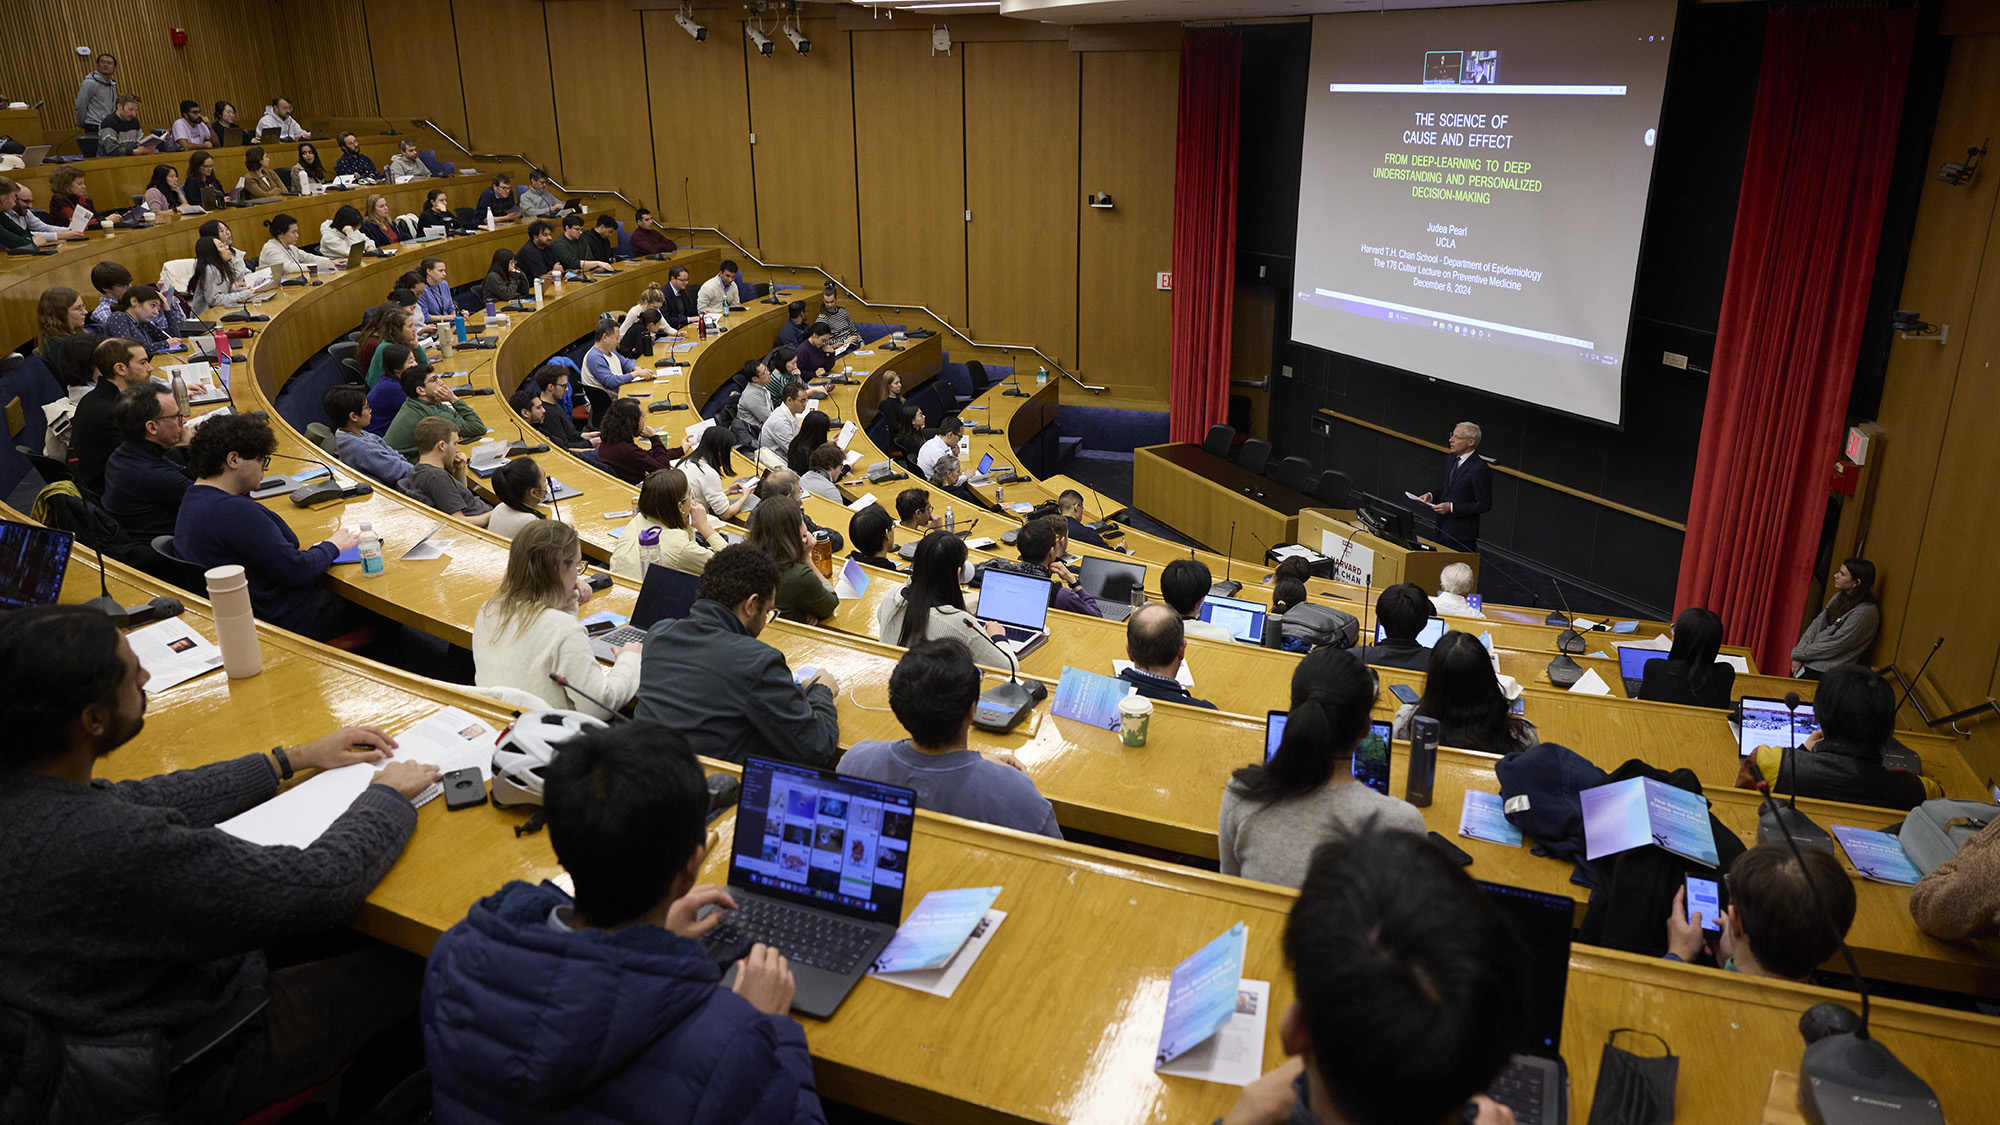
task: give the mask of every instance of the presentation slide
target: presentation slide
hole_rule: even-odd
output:
[[[1621,422],[1621,383],[1637,262],[1675,13],[1675,0],[1587,0],[1580,2],[1315,16],[1307,97],[1292,334],[1298,342],[1605,422]]]

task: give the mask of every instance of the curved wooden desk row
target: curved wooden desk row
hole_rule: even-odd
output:
[[[1246,977],[1271,981],[1275,1016],[1293,995],[1279,943],[1293,897],[1291,891],[919,812],[908,894],[911,903],[933,888],[999,884],[1008,918],[952,1001],[866,980],[831,1021],[805,1020],[820,1088],[827,1096],[908,1120],[1128,1123],[1214,1120],[1235,1098],[1228,1086],[1157,1077],[1151,1065],[1170,970],[1182,957],[1237,921],[1249,923]],[[1757,1123],[1771,1071],[1797,1068],[1797,1016],[1813,1004],[1842,994],[1578,946],[1572,953],[1564,1031],[1578,1118],[1588,1115],[1600,1045],[1614,1027],[1635,1027],[1660,1033],[1682,1058],[1677,1100],[1686,1121]],[[260,625],[265,671],[245,681],[214,673],[150,697],[147,729],[102,764],[108,779],[141,777],[298,741],[349,723],[400,729],[447,703],[502,724],[507,713],[484,701]],[[478,899],[510,879],[543,880],[560,874],[545,833],[517,838],[510,829],[522,815],[488,806],[453,813],[435,801],[419,812],[419,829],[352,925],[421,954]],[[1985,1095],[1985,1075],[2000,1064],[2000,1020],[1879,999],[1872,1026],[1881,1039],[1931,1082],[1958,1120]],[[129,605],[163,590],[155,581],[112,563],[112,592]],[[79,557],[65,581],[64,601],[78,602],[96,594],[96,569]],[[729,817],[703,877],[723,882],[734,819]],[[1268,1024],[1262,1063],[1273,1068],[1283,1058],[1275,1017]],[[185,595],[191,625],[214,637],[206,603]]]

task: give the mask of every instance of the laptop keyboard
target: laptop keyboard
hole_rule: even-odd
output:
[[[871,928],[816,911],[746,896],[738,899],[739,909],[727,914],[724,921],[708,935],[707,944],[712,948],[744,941],[759,942],[777,948],[786,958],[838,974],[850,973],[872,945],[877,933]]]
[[[997,622],[1004,631],[1004,639],[1020,644],[1024,644],[1040,635],[1041,631],[1031,629],[1002,622]]]
[[[1515,1058],[1487,1090],[1487,1096],[1515,1111],[1517,1125],[1539,1125],[1545,1120],[1544,1111],[1546,1070]]]
[[[627,623],[593,639],[597,642],[605,645],[614,650],[623,644],[643,642],[648,631]]]

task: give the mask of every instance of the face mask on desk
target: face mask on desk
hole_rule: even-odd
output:
[[[1634,1029],[1619,1028],[1612,1031],[1603,1049],[1588,1125],[1670,1125],[1674,1117],[1674,1101],[1679,1060],[1660,1036]],[[1635,1055],[1615,1045],[1620,1034],[1648,1037],[1659,1042],[1662,1055],[1650,1057]]]

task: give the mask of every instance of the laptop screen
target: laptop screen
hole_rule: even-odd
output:
[[[1134,588],[1143,591],[1147,569],[1141,565],[1087,555],[1082,557],[1078,581],[1097,601],[1118,604],[1130,604]]]
[[[990,568],[983,575],[977,613],[979,618],[1039,631],[1045,628],[1052,587],[1047,579]]]
[[[728,882],[863,920],[900,924],[916,797],[911,789],[839,776],[828,770],[752,757],[744,765]]]
[[[1259,603],[1211,595],[1204,598],[1199,611],[1200,620],[1220,625],[1229,631],[1239,641],[1262,645],[1266,607]]]
[[[1621,678],[1635,680],[1643,679],[1646,665],[1654,660],[1665,659],[1668,655],[1667,651],[1640,647],[1615,645],[1619,661]]]
[[[994,463],[994,456],[990,453],[983,455],[976,469],[976,475],[984,476],[989,473]]]
[[[1528,952],[1531,999],[1526,1042],[1517,1046],[1518,1053],[1557,1058],[1559,1053],[1576,903],[1571,898],[1483,881],[1478,884],[1515,930]]]
[[[1447,623],[1442,617],[1431,617],[1414,639],[1424,648],[1432,648],[1443,636],[1447,630]],[[1386,629],[1378,623],[1375,636],[1376,643],[1381,643],[1387,639]]]
[[[1739,755],[1747,757],[1759,747],[1767,746],[1781,749],[1804,745],[1806,740],[1818,727],[1813,703],[1801,701],[1794,716],[1789,714],[1782,700],[1746,696],[1741,699],[1741,720],[1739,734]],[[1792,724],[1791,733],[1787,733],[1787,722]]]
[[[61,531],[10,521],[0,521],[0,609],[15,609],[51,604],[58,600],[73,541],[72,536]]]
[[[637,628],[650,629],[661,620],[686,618],[695,600],[700,581],[699,577],[661,565],[646,566],[641,590],[634,604],[630,622]]]

